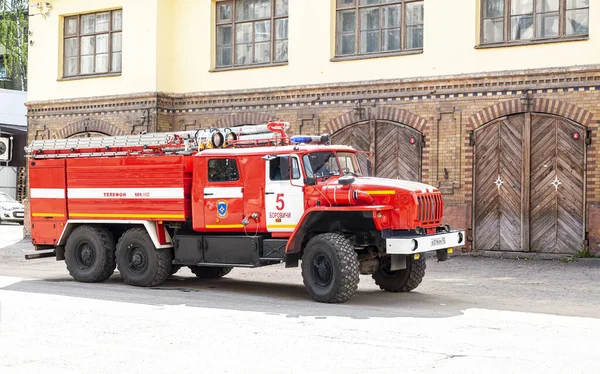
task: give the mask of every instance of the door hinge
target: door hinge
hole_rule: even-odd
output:
[[[591,129],[587,129],[586,132],[586,137],[585,142],[587,146],[591,145],[592,141],[591,142],[592,131]]]

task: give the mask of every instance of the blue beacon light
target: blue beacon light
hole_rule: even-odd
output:
[[[293,143],[309,143],[328,144],[329,142],[329,137],[327,136],[313,136],[301,135],[299,136],[294,136],[290,138],[290,142]]]

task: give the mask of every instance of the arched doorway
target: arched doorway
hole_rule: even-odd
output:
[[[348,145],[360,151],[371,152],[373,159],[372,175],[380,177],[416,181],[421,181],[421,165],[423,140],[420,132],[408,126],[395,122],[380,120],[373,120],[360,122],[347,126],[336,132],[332,136],[332,143]],[[367,157],[359,157],[361,170],[367,170]]]
[[[102,137],[111,136],[109,135],[101,132],[93,131],[88,131],[84,132],[76,133],[68,137],[69,138],[83,138],[98,137]]]
[[[473,216],[474,248],[480,250],[521,251],[573,254],[583,249],[585,230],[585,162],[586,158],[585,127],[563,117],[538,113],[525,113],[512,115],[495,120],[475,130],[474,191],[474,212]]]

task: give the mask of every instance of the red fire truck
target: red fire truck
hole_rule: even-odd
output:
[[[35,251],[25,258],[55,257],[64,261],[71,276],[80,282],[100,282],[109,278],[117,267],[126,284],[148,287],[160,285],[181,267],[186,265],[199,278],[219,278],[229,273],[233,267],[258,267],[285,262],[286,267],[301,267],[304,283],[310,295],[319,302],[344,302],[351,298],[358,286],[360,274],[370,274],[382,290],[394,292],[411,291],[421,283],[426,267],[425,252],[434,252],[440,261],[446,260],[453,248],[464,245],[465,233],[442,224],[443,206],[441,193],[432,186],[408,181],[367,177],[370,162],[362,163],[357,151],[347,146],[330,144],[328,136],[287,136],[288,123],[273,122],[264,125],[173,133],[160,133],[113,137],[81,138],[33,141],[26,149],[29,159],[31,231]]]

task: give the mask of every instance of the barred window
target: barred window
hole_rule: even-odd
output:
[[[64,17],[64,76],[68,77],[117,73],[122,71],[122,28],[123,24],[122,9],[103,12]]]
[[[359,55],[394,52],[406,50],[419,50],[423,48],[423,29],[424,1],[406,0],[337,0],[336,51],[337,56]]]
[[[278,63],[288,62],[288,0],[230,0],[216,2],[216,68],[225,67],[259,65]]]
[[[482,0],[482,33],[481,40],[482,44],[505,43],[524,41],[568,38],[588,35],[589,23],[589,0]]]

